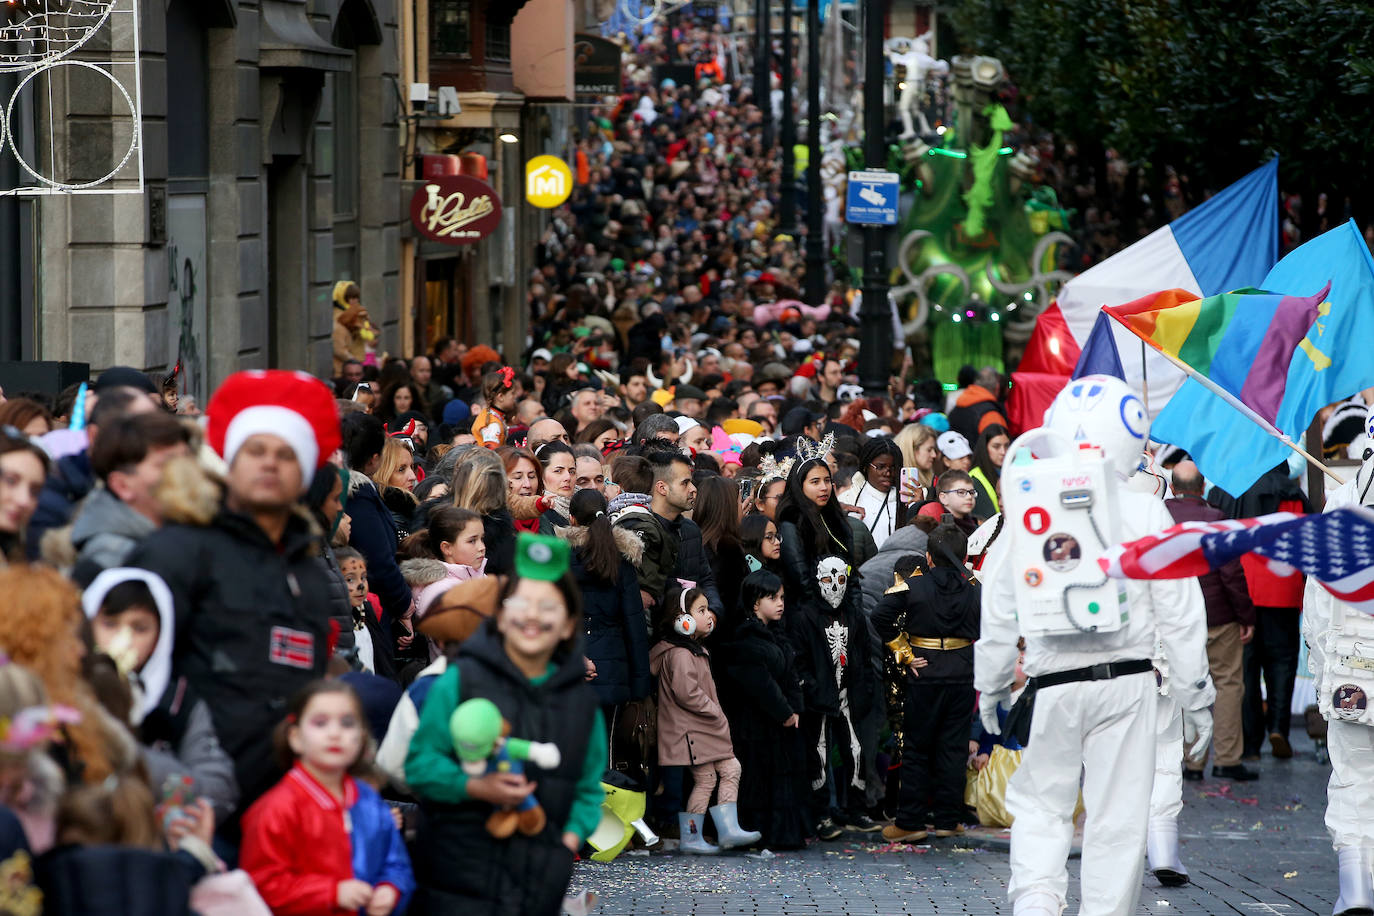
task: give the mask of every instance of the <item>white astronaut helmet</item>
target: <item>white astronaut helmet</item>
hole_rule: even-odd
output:
[[[1142,402],[1125,382],[1117,378],[1104,375],[1090,375],[1071,381],[1057,396],[1045,415],[1043,426],[1059,433],[1075,443],[1100,447],[1111,465],[1122,478],[1129,478],[1141,466],[1143,449],[1147,443],[1150,423]]]

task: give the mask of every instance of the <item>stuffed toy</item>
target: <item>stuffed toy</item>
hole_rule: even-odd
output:
[[[525,760],[548,771],[560,766],[561,753],[555,744],[509,737],[510,726],[494,703],[484,698],[473,698],[460,703],[450,719],[450,730],[456,754],[465,773],[470,777],[479,777],[492,772],[523,774]],[[486,830],[497,839],[508,839],[517,829],[526,836],[536,835],[544,829],[548,818],[532,792],[518,806],[495,810],[486,822]]]

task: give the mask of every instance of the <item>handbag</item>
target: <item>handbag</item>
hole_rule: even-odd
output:
[[[652,696],[627,702],[615,710],[610,728],[609,768],[623,774],[642,786],[647,784],[649,763],[655,759],[657,744],[656,704]]]

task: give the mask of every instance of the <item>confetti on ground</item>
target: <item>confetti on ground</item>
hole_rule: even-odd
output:
[[[1298,871],[1294,870],[1295,871],[1285,872],[1283,876],[1286,879],[1292,879],[1298,875]]]

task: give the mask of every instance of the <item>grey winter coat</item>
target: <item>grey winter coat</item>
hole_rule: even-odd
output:
[[[78,553],[71,576],[84,589],[102,570],[121,566],[143,539],[156,529],[155,523],[129,507],[103,486],[97,486],[82,502],[73,524],[71,534],[72,542]]]
[[[194,700],[180,741],[173,747],[161,740],[139,746],[148,769],[150,785],[158,793],[170,777],[188,776],[194,781],[187,798],[206,797],[214,807],[217,824],[235,810],[239,794],[232,760],[219,743],[208,707],[204,701]],[[177,687],[179,681],[173,683],[171,690]]]
[[[915,525],[908,525],[892,532],[877,553],[860,567],[863,610],[870,616],[887,589],[894,584],[893,574],[896,563],[903,555],[914,554],[924,557],[927,547],[927,533]]]

